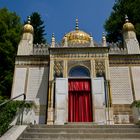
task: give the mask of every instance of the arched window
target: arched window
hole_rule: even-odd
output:
[[[72,68],[71,69],[69,73],[69,77],[90,77],[90,73],[88,69],[86,67],[82,66],[76,66]]]

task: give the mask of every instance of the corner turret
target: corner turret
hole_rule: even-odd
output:
[[[140,54],[139,43],[136,37],[135,29],[133,24],[130,22],[129,21],[127,14],[125,17],[125,24],[123,26],[123,33],[124,47],[127,48],[128,54]]]
[[[23,28],[23,32],[22,37],[18,46],[18,50],[17,54],[18,56],[21,55],[31,55],[33,48],[33,35],[34,31],[33,26],[29,23],[31,22],[30,19],[31,21],[30,17],[28,17],[28,21],[27,24],[25,24]]]

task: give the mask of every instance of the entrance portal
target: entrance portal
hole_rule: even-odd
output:
[[[68,121],[71,122],[91,122],[93,121],[92,110],[92,104],[91,87],[91,83],[90,79],[69,79],[68,82]]]

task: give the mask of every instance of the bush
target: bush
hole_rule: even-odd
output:
[[[26,103],[23,101],[12,101],[0,107],[0,136],[6,132],[10,126],[9,126],[12,121],[16,115],[17,111],[23,107],[29,108],[31,107],[31,103]],[[0,99],[0,104],[5,101],[1,100]]]
[[[131,107],[135,107],[140,108],[140,100],[136,100],[132,102],[134,103],[131,104]]]

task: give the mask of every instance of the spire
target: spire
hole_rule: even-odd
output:
[[[79,30],[79,24],[78,26],[79,22],[78,24],[78,18],[76,18],[76,25],[75,30]]]
[[[90,47],[95,47],[94,44],[93,37],[91,33],[90,35]]]
[[[125,22],[123,26],[123,31],[126,32],[131,31],[135,31],[135,29],[134,25],[130,22],[129,21],[127,14],[126,16],[125,14]]]
[[[104,32],[103,31],[102,40],[102,47],[107,47],[106,37]]]
[[[31,21],[30,15],[27,20],[27,24],[24,25],[23,29],[23,33],[29,33],[33,34],[34,30],[32,25],[31,24],[30,25]]]
[[[64,38],[64,47],[68,47],[67,35],[65,35]]]
[[[129,22],[129,19],[127,15],[125,15],[125,22]]]
[[[24,25],[23,30],[23,34],[20,42],[18,46],[18,50],[17,55],[31,55],[33,51],[33,37],[34,29],[32,25],[31,24],[30,25],[31,21],[30,15],[27,20],[27,23]],[[27,46],[29,47],[26,47]]]
[[[53,32],[51,42],[51,47],[53,47],[54,49],[55,45],[55,37]]]
[[[27,23],[30,24],[31,24],[31,19],[29,15],[28,18]]]

